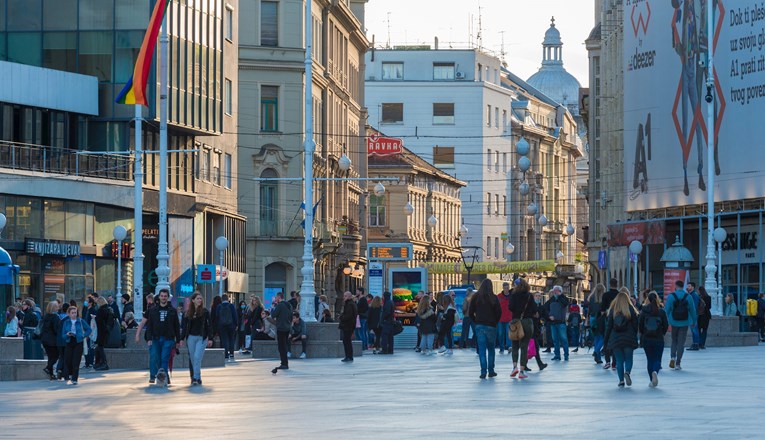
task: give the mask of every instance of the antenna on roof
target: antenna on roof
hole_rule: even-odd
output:
[[[386,49],[390,49],[391,39],[391,26],[390,22],[391,12],[387,12],[387,36]]]
[[[500,59],[503,65],[506,66],[506,62],[505,58],[506,54],[505,49],[505,44],[504,40],[505,30],[501,31],[500,30],[501,40]]]
[[[480,4],[480,0],[478,2],[478,9],[479,13],[478,18],[478,28],[477,39],[478,49],[481,50],[482,48],[482,8]]]

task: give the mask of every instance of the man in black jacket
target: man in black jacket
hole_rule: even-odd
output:
[[[293,309],[288,301],[284,301],[284,296],[283,292],[278,292],[274,299],[274,307],[271,313],[271,316],[266,318],[277,327],[277,341],[280,358],[280,365],[270,371],[275,375],[279,369],[289,370],[288,361],[288,356],[287,341],[292,324],[292,317]]]
[[[164,288],[159,291],[157,304],[148,310],[148,314],[146,326],[146,335],[147,343],[154,354],[151,357],[153,361],[150,366],[150,383],[155,383],[157,372],[161,366],[167,373],[171,351],[176,348],[176,344],[183,345],[181,337],[179,317],[176,310],[169,301],[170,294],[169,290]],[[169,376],[167,382],[170,383]]]
[[[552,289],[550,298],[545,306],[548,317],[548,322],[551,327],[554,346],[554,355],[552,360],[561,360],[560,351],[562,345],[564,349],[564,357],[565,361],[569,361],[569,348],[566,323],[566,315],[569,304],[568,298],[563,294],[561,286],[557,285]]]
[[[393,354],[394,342],[393,336],[393,331],[395,316],[394,305],[391,296],[391,292],[385,291],[383,294],[383,303],[381,317],[381,326],[382,330],[381,335],[381,346],[382,350],[380,354]]]
[[[497,333],[497,328],[501,315],[501,309],[499,301],[495,294],[494,296],[492,282],[488,279],[484,279],[479,288],[478,292],[470,303],[469,310],[469,315],[475,324],[475,332],[477,336],[478,351],[481,370],[480,378],[485,380],[488,370],[488,377],[496,377],[495,366],[495,345]]]
[[[356,327],[356,321],[358,313],[356,304],[350,291],[346,291],[343,296],[344,302],[343,311],[339,318],[339,327],[342,332],[342,338],[345,357],[341,362],[353,362],[352,334]],[[364,302],[366,298],[361,297]]]
[[[362,350],[368,350],[368,332],[367,319],[369,307],[364,291],[364,287],[357,287],[356,292],[356,304],[361,327],[355,331],[356,338],[362,342]]]
[[[121,297],[120,301],[122,302],[123,306],[123,311],[121,317],[121,321],[125,321],[125,315],[129,312],[134,314],[134,304],[131,300],[130,294],[124,293]]]

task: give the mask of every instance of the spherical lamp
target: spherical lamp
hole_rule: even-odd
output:
[[[374,187],[374,189],[373,190],[375,195],[379,197],[384,195],[385,193],[385,186],[381,183],[378,182]]]
[[[348,157],[347,155],[343,154],[338,160],[338,167],[339,167],[341,171],[347,171],[350,169],[351,165],[351,161]]]

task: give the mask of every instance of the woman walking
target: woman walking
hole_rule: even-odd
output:
[[[542,327],[544,322],[542,314],[544,310],[542,307],[542,296],[541,292],[536,292],[534,295],[534,301],[537,312],[533,316],[533,336],[527,349],[528,351],[532,341],[534,345],[534,356],[540,372],[548,366],[548,365],[541,360],[542,332]],[[525,371],[532,371],[527,365]]]
[[[192,386],[197,385],[202,385],[201,374],[201,367],[205,349],[212,345],[211,335],[212,337],[210,317],[208,310],[204,308],[204,299],[199,292],[195,292],[191,297],[188,309],[183,318],[183,327],[182,339],[186,341],[189,353],[189,366]]]
[[[439,350],[439,354],[453,354],[453,344],[454,340],[453,333],[453,327],[455,322],[456,310],[454,304],[454,300],[451,294],[454,292],[449,292],[450,294],[443,295],[441,299],[441,304],[442,312],[440,326],[438,335],[438,339],[442,344]]]
[[[588,298],[589,307],[588,308],[589,325],[593,338],[593,356],[596,364],[602,364],[601,353],[604,346],[604,339],[605,321],[601,312],[602,308],[602,302],[603,296],[606,290],[604,285],[600,283],[595,286],[593,291]]]
[[[481,284],[476,294],[471,301],[469,308],[469,315],[475,324],[477,339],[478,353],[481,370],[480,378],[485,380],[488,371],[488,378],[496,377],[495,366],[495,345],[497,333],[496,328],[501,316],[501,310],[497,296],[494,294],[492,282],[488,279],[484,279]]]
[[[699,311],[698,318],[699,340],[699,349],[706,349],[705,345],[707,337],[709,325],[711,320],[711,307],[712,299],[703,285],[698,287],[698,292],[700,300],[703,301],[703,309]]]
[[[79,367],[83,352],[83,341],[92,334],[92,328],[82,319],[78,317],[78,308],[70,306],[67,312],[67,317],[61,323],[61,330],[59,338],[65,344],[64,359],[63,377],[70,385],[78,385]]]
[[[94,369],[98,371],[107,370],[109,369],[105,355],[104,346],[108,338],[109,333],[111,329],[111,317],[113,313],[106,300],[102,295],[96,301],[98,308],[95,318],[96,327],[97,327],[96,335],[95,358],[95,362]]]
[[[666,313],[659,303],[658,295],[655,291],[651,291],[648,295],[640,313],[639,320],[640,342],[644,350],[647,361],[647,369],[650,381],[649,386],[654,387],[658,386],[658,374],[661,368],[661,362],[664,346],[664,336],[668,329],[668,321]]]
[[[430,297],[426,295],[421,298],[417,308],[417,316],[419,317],[420,321],[421,342],[419,347],[423,355],[430,355],[433,348],[433,342],[435,338],[436,328],[436,315],[430,304]]]
[[[607,314],[605,336],[605,345],[607,349],[611,350],[615,358],[617,372],[619,380],[618,387],[631,386],[632,382],[630,374],[633,364],[633,351],[638,345],[637,339],[638,327],[638,313],[632,304],[628,289],[622,287],[611,305]]]
[[[534,327],[532,318],[537,312],[536,304],[533,297],[529,291],[529,284],[523,279],[519,279],[511,293],[508,303],[508,307],[512,314],[512,318],[511,325],[520,325],[523,332],[523,338],[514,338],[511,332],[512,348],[513,369],[510,376],[522,379],[528,378],[525,372],[527,368],[529,339],[533,336],[534,331]],[[518,364],[519,358],[520,351],[520,369]]]
[[[61,323],[61,319],[58,313],[59,309],[59,305],[58,301],[51,301],[46,308],[46,313],[42,320],[42,328],[40,338],[47,357],[47,364],[44,371],[51,381],[57,379],[54,369],[53,371],[54,366],[59,359],[58,339],[59,335],[59,327]]]
[[[372,344],[373,348],[373,354],[377,354],[381,349],[381,328],[382,302],[380,296],[375,296],[372,301],[368,310],[367,323],[368,329],[373,332],[375,337]]]

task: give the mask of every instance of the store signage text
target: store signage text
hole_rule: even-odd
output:
[[[402,139],[389,137],[375,136],[371,136],[367,138],[368,155],[386,156],[398,154],[402,152],[403,143]]]
[[[79,242],[69,241],[50,240],[38,239],[28,239],[26,241],[26,247],[27,253],[34,254],[38,254],[42,256],[48,255],[52,255],[64,257],[77,256],[80,254],[80,246]]]

